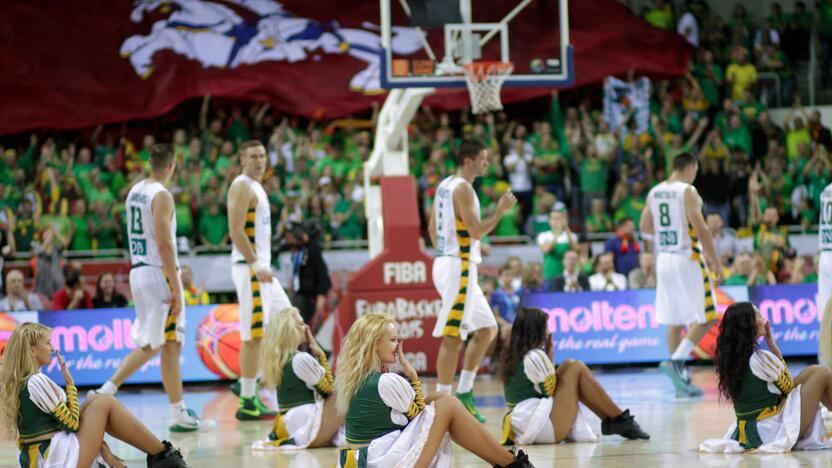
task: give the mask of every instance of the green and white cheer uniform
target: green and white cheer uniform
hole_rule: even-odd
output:
[[[550,418],[557,381],[555,365],[543,350],[537,349],[528,352],[504,385],[504,393],[509,410],[503,420],[501,441],[504,445],[551,444],[555,442],[554,429]],[[588,416],[580,405],[578,413],[567,440],[573,442],[595,442],[599,439],[588,424]]]
[[[317,436],[322,421],[324,400],[334,392],[334,380],[325,356],[314,357],[309,353],[300,351],[293,354],[283,367],[281,383],[276,389],[279,411],[273,422],[272,430],[268,440],[257,441],[252,444],[252,449],[265,450],[289,450],[306,448]],[[345,444],[344,430],[343,425],[330,442],[337,447]]]
[[[435,406],[425,404],[419,380],[411,382],[394,373],[383,373],[374,372],[367,377],[351,400],[346,418],[346,436],[348,444],[366,446],[359,449],[341,449],[335,468],[375,468],[412,467],[419,457],[428,438],[435,414]],[[451,450],[449,435],[445,434],[438,450],[431,463],[431,468],[442,468],[450,466]]]
[[[816,414],[808,432],[800,439],[801,398],[799,385],[795,387],[785,363],[767,350],[757,350],[750,358],[748,367],[743,378],[739,395],[734,402],[734,407],[737,418],[723,438],[706,440],[700,446],[700,451],[719,453],[733,453],[751,449],[760,452],[778,453],[794,450],[817,450],[830,448],[830,442],[823,424],[819,407],[814,410]]]
[[[17,445],[20,468],[63,468],[69,466],[77,466],[80,449],[75,433],[79,430],[80,407],[78,401],[76,387],[69,385],[65,391],[47,376],[39,372],[27,378],[21,386],[19,394],[18,427],[19,437]],[[36,438],[53,432],[51,439],[25,443],[21,440]],[[92,463],[91,467],[107,466],[100,457]]]

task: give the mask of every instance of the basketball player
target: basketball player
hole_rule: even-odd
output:
[[[260,344],[269,314],[291,307],[288,297],[271,270],[271,221],[269,201],[261,182],[266,169],[267,157],[265,148],[261,142],[254,140],[242,143],[239,150],[242,174],[235,178],[228,191],[228,211],[229,233],[232,241],[231,266],[232,279],[236,289],[240,310],[240,335],[242,343],[240,351],[240,400],[236,416],[237,420],[254,420],[274,417],[276,413],[262,403],[257,393],[257,376]]]
[[[180,278],[175,238],[176,228],[173,197],[166,187],[175,171],[175,153],[170,145],[158,144],[151,147],[151,176],[134,184],[127,196],[126,207],[131,264],[129,282],[136,308],[136,319],[132,327],[132,338],[137,348],[127,355],[111,378],[93,393],[114,394],[127,378],[161,351],[161,369],[162,381],[171,405],[172,432],[190,432],[215,426],[213,421],[202,421],[193,410],[186,408],[182,398],[183,389],[180,374],[180,354],[185,328],[184,298]]]
[[[459,353],[466,339],[471,338],[465,349],[463,366],[456,395],[471,414],[484,423],[485,419],[475,408],[472,389],[476,373],[487,350],[497,333],[497,324],[488,302],[478,284],[477,267],[481,261],[480,239],[494,229],[503,214],[515,205],[517,198],[508,190],[498,201],[496,210],[485,220],[481,222],[479,201],[472,184],[477,177],[485,175],[489,166],[487,149],[480,141],[464,140],[457,150],[458,173],[444,179],[439,185],[429,221],[429,232],[437,253],[432,270],[434,284],[442,299],[442,306],[432,336],[443,338],[437,360],[437,392],[450,394],[456,370]]]
[[[670,360],[660,363],[660,369],[670,377],[677,391],[677,396],[699,396],[703,391],[692,384],[685,365],[686,360],[698,342],[716,322],[716,298],[710,276],[709,270],[719,275],[721,268],[713,240],[702,213],[702,199],[692,185],[698,170],[698,163],[695,157],[688,153],[682,153],[674,159],[670,178],[654,187],[649,193],[641,219],[641,232],[652,237],[656,258],[657,283],[656,292],[656,304],[657,322],[668,326],[667,338]],[[686,338],[681,339],[681,332],[687,326]]]

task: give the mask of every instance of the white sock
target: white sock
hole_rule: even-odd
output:
[[[476,371],[463,370],[460,373],[460,378],[459,383],[457,387],[457,393],[467,393],[472,391],[474,382],[476,375]]]
[[[681,342],[671,356],[671,360],[687,360],[690,354],[693,350],[695,348],[695,344],[691,341],[685,337]]]
[[[186,408],[184,401],[180,400],[179,402],[173,403],[170,404],[170,408],[171,414],[173,418],[176,418],[180,412],[184,411]]]
[[[110,381],[108,380],[98,389],[98,393],[107,394],[111,394],[111,395],[116,393],[118,389],[118,387]]]
[[[452,385],[450,384],[441,384],[437,383],[436,386],[436,392],[439,393],[443,393],[449,395],[451,394],[452,390]]]
[[[247,378],[241,377],[240,379],[241,385],[240,396],[245,398],[249,398],[254,396],[256,387],[256,378]]]

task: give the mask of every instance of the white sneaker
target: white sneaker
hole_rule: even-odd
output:
[[[204,430],[210,430],[216,426],[216,422],[213,420],[201,420],[193,409],[186,408],[176,412],[176,416],[174,418],[174,423],[168,428],[172,432],[192,432]]]

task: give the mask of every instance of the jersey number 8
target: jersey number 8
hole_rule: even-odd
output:
[[[659,225],[662,227],[667,227],[671,224],[669,207],[667,203],[659,203]]]

